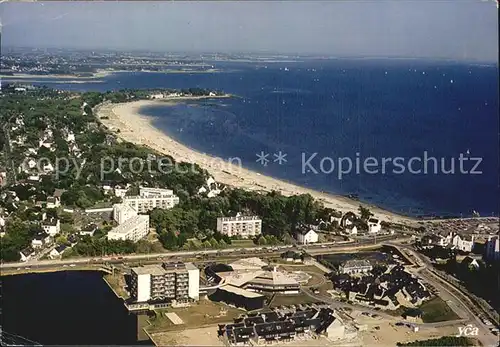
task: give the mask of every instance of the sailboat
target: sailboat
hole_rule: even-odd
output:
[[[466,152],[467,157],[471,156],[470,155],[470,151],[468,148]]]

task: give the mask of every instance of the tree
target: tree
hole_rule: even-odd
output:
[[[261,235],[257,240],[257,244],[260,245],[267,245],[267,241],[265,237]]]
[[[373,217],[373,213],[371,213],[369,209],[364,207],[361,204],[358,209],[360,213],[361,219],[365,221],[367,221],[372,215]]]

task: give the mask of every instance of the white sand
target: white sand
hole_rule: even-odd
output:
[[[286,196],[298,194],[309,194],[326,206],[343,212],[352,211],[357,213],[360,202],[343,197],[316,191],[285,182],[281,180],[254,172],[236,165],[225,162],[219,158],[198,152],[174,140],[152,125],[152,118],[139,113],[141,107],[161,104],[166,102],[173,103],[193,98],[177,98],[167,100],[143,100],[134,102],[118,104],[107,104],[100,106],[97,112],[99,117],[108,117],[108,119],[101,119],[102,123],[112,131],[120,130],[118,136],[124,140],[140,145],[145,145],[163,154],[169,155],[179,162],[197,163],[201,168],[205,169],[213,176],[216,181],[231,186],[248,190],[263,191],[275,190]],[[416,220],[412,218],[395,214],[364,203],[363,206],[369,207],[375,216],[385,221],[415,225]]]

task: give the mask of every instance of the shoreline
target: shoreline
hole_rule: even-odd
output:
[[[415,226],[417,218],[397,214],[369,204],[337,195],[322,192],[307,188],[250,170],[224,161],[220,158],[208,154],[202,153],[176,141],[157,128],[153,124],[154,118],[140,113],[140,108],[147,106],[155,106],[167,103],[173,105],[180,102],[211,97],[177,97],[158,100],[143,100],[125,103],[111,104],[104,104],[97,107],[96,115],[104,126],[123,140],[148,147],[162,154],[169,155],[177,161],[183,161],[189,163],[195,163],[210,173],[216,181],[232,187],[254,191],[278,191],[285,196],[301,194],[309,194],[326,207],[334,208],[344,213],[350,211],[357,213],[359,205],[368,207],[374,215],[384,221]],[[229,94],[221,97],[230,97]]]

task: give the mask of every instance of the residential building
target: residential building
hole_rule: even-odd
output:
[[[51,196],[53,197],[47,197],[46,204],[47,208],[56,208],[60,206],[60,199],[57,197]]]
[[[380,232],[381,228],[381,223],[379,219],[374,218],[370,218],[368,221],[368,233],[376,233]]]
[[[49,244],[51,241],[51,237],[48,233],[44,232],[40,232],[33,239],[31,244],[33,248],[41,248],[45,245]]]
[[[485,259],[488,261],[499,261],[500,259],[500,244],[499,237],[497,236],[490,236],[487,241],[485,247]]]
[[[342,274],[361,274],[370,272],[373,268],[369,261],[367,260],[348,260],[339,267],[339,272]]]
[[[357,230],[358,232],[356,225],[352,224],[348,225],[344,228],[345,232],[349,235],[357,235]]]
[[[82,236],[88,236],[92,237],[97,230],[98,230],[98,226],[95,224],[89,224],[81,229],[79,233]]]
[[[35,252],[33,248],[32,247],[28,247],[24,249],[20,252],[20,255],[21,261],[25,262],[31,259],[35,254]]]
[[[42,221],[42,226],[43,230],[51,236],[55,236],[55,235],[60,233],[60,220],[55,218],[50,218]]]
[[[146,213],[154,209],[154,208],[169,209],[173,207],[179,203],[179,198],[174,194],[172,190],[167,189],[153,188],[147,188],[141,187],[140,192],[138,196],[126,196],[123,198],[123,202],[130,205],[132,207],[139,213]]]
[[[49,254],[49,258],[53,259],[57,259],[61,257],[64,252],[68,247],[65,245],[59,245],[52,250],[51,250]]]
[[[257,216],[242,216],[238,215],[234,217],[223,217],[217,218],[217,231],[230,237],[234,236],[238,236],[244,238],[253,238],[261,234],[262,224],[262,220]]]
[[[473,250],[474,244],[474,237],[475,236],[471,235],[469,240],[464,236],[458,234],[454,236],[453,237],[451,243],[454,247],[455,248],[463,252],[470,252]]]
[[[114,195],[117,197],[123,198],[125,197],[128,190],[127,188],[116,188],[115,186],[114,191]]]
[[[130,218],[115,228],[108,232],[107,238],[110,240],[130,240],[135,242],[147,235],[149,232],[149,215],[137,215]]]
[[[305,228],[307,229],[302,229],[298,231],[297,230],[296,236],[297,242],[300,244],[306,244],[317,243],[319,238],[319,235],[313,229]]]
[[[282,345],[295,340],[295,342],[308,340],[312,342],[319,335],[326,335],[329,341],[333,341],[356,337],[356,335],[346,331],[345,326],[336,313],[330,308],[317,305],[313,305],[298,310],[293,307],[289,307],[285,310],[279,310],[263,313],[258,313],[234,319],[234,323],[230,324],[219,325],[218,336],[227,339],[229,346],[238,346],[242,345],[249,346],[267,345],[271,344]],[[241,296],[236,290],[234,295]],[[249,302],[244,304],[248,306]],[[259,307],[254,304],[253,307]]]
[[[117,204],[113,205],[113,217],[115,221],[119,224],[123,223],[127,220],[133,217],[137,216],[137,211],[128,204],[126,203],[120,203],[122,204]]]
[[[179,263],[165,263],[161,265],[148,265],[141,267],[136,267],[131,269],[131,296],[137,302],[149,302],[166,301],[187,302],[199,300],[199,270],[194,264],[178,262]]]

